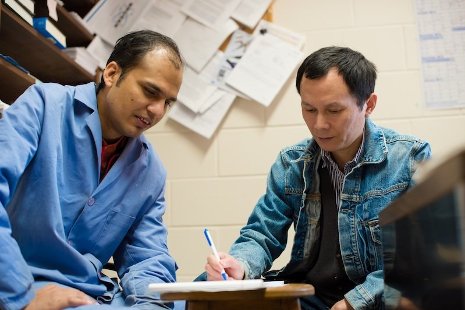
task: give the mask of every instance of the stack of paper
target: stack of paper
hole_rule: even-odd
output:
[[[71,58],[84,69],[92,75],[94,76],[99,65],[99,61],[95,58],[83,47],[71,47],[73,48],[68,48],[63,50],[63,52],[69,56]]]
[[[22,0],[18,1],[14,0],[4,0],[4,3],[15,13],[19,16],[25,21],[32,26],[33,24],[34,3],[32,1],[28,0]]]

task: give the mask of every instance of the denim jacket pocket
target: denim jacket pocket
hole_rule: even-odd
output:
[[[370,264],[371,270],[377,270],[383,267],[383,254],[382,241],[381,230],[379,224],[379,219],[375,218],[377,219],[372,219],[365,222],[365,227],[369,235],[369,237],[372,242],[369,242],[368,251],[368,257]]]

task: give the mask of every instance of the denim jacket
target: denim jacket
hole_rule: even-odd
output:
[[[401,135],[389,129],[378,127],[367,118],[365,126],[365,141],[358,163],[345,177],[338,210],[339,241],[344,267],[349,279],[355,283],[355,287],[344,296],[355,309],[378,309],[382,306],[383,284],[383,253],[378,213],[413,185],[412,177],[417,163],[430,157],[430,145],[412,136]],[[260,198],[250,217],[246,226],[241,229],[240,236],[230,249],[230,253],[242,263],[246,271],[246,278],[258,278],[270,269],[274,260],[282,253],[286,246],[289,226],[293,225],[295,232],[290,261],[282,270],[265,273],[266,277],[286,279],[296,282],[304,280],[309,268],[307,259],[316,248],[320,235],[320,219],[321,205],[319,189],[318,165],[321,159],[319,145],[312,139],[308,139],[282,150],[272,167],[268,177],[266,193]]]

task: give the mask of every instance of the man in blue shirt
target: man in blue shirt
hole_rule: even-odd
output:
[[[231,279],[257,278],[263,276],[272,279],[282,279],[292,282],[305,282],[315,285],[315,295],[301,300],[303,309],[380,309],[383,304],[383,250],[378,219],[379,212],[413,185],[412,177],[417,163],[430,157],[429,144],[411,136],[399,134],[392,130],[376,126],[368,117],[376,107],[377,96],[374,92],[376,77],[376,67],[361,54],[348,48],[332,46],[320,49],[307,57],[298,70],[296,86],[301,98],[302,115],[312,137],[281,151],[270,172],[266,192],[260,199],[236,242],[232,245],[229,254],[220,253],[220,262],[213,256],[209,256],[205,267],[208,280],[220,280],[223,267]],[[285,249],[290,225],[296,229],[290,262],[281,270],[267,273],[273,262]]]
[[[0,123],[0,268],[2,275],[0,282],[0,309],[61,309],[80,306],[92,308],[94,304],[108,304],[111,309],[132,306],[139,309],[164,309],[170,306],[147,292],[148,284],[154,282],[175,282],[176,265],[169,253],[166,242],[167,232],[162,220],[165,209],[164,196],[166,173],[154,149],[142,134],[161,120],[169,107],[176,99],[182,81],[183,63],[177,46],[170,38],[151,31],[136,31],[119,39],[106,65],[99,86],[91,83],[74,87],[48,83],[33,85],[6,111]],[[112,256],[120,279],[121,291],[118,285],[102,273],[102,267]]]

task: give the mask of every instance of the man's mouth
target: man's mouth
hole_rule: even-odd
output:
[[[140,116],[136,116],[139,120],[147,126],[150,126],[151,122],[151,120]]]

